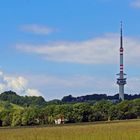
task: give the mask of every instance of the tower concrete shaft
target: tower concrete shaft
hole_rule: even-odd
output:
[[[117,83],[119,86],[119,98],[120,100],[124,100],[124,86],[126,83],[126,78],[124,78],[124,75],[127,75],[125,74],[124,73],[123,67],[124,69],[123,60],[123,50],[124,52],[123,47],[123,42],[122,27],[122,22],[121,22],[120,37],[120,73],[116,75],[119,75],[119,78],[117,78]]]

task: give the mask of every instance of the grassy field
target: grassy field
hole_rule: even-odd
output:
[[[136,120],[132,121],[127,121],[111,123],[95,124],[89,124],[73,125],[65,126],[51,127],[25,128],[15,128],[11,129],[5,128],[0,129],[0,140],[140,140],[140,120]]]

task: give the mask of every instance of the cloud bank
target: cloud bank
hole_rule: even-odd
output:
[[[62,97],[66,95],[71,94],[74,96],[78,96],[83,95],[97,93],[106,93],[106,94],[117,92],[117,88],[118,86],[116,85],[115,78],[113,79],[108,77],[104,77],[98,76],[80,74],[80,75],[75,74],[71,75],[60,75],[62,76],[57,75],[39,74],[35,75],[28,75],[28,78],[29,82],[33,84],[33,87],[38,87],[36,88],[45,90],[43,92],[48,94],[44,94],[47,100],[55,99],[57,98],[61,99]],[[107,81],[109,82],[106,82]]]
[[[119,34],[115,34],[111,33],[113,34],[107,34],[101,37],[94,38],[89,40],[78,42],[55,42],[51,44],[41,45],[23,44],[19,44],[15,47],[19,50],[25,53],[35,54],[48,61],[65,62],[71,63],[90,64],[116,64],[118,60],[119,52]],[[126,58],[127,63],[135,64],[139,63],[140,55],[139,56],[140,48],[140,40],[139,38],[125,37],[124,40],[124,49],[125,53],[124,54],[127,59]]]
[[[117,86],[116,81],[117,75],[116,78],[114,73],[114,77],[91,75],[77,75],[65,76],[51,75],[39,74],[37,75],[32,75],[28,76],[29,80],[33,85],[33,86],[38,88],[40,89],[44,89],[44,93],[48,93],[46,95],[44,94],[47,100],[48,100],[56,98],[62,99],[61,98],[66,95],[71,94],[74,96],[79,96],[89,94],[95,94],[93,93],[102,94],[106,94],[110,95],[117,94],[118,92],[118,84]],[[125,93],[130,94],[136,94],[140,93],[140,75],[132,75],[127,78],[127,84],[125,87]],[[45,90],[44,88],[45,86]]]
[[[2,92],[11,90],[18,93],[18,94],[32,96],[40,96],[42,95],[41,92],[40,92],[36,89],[29,88],[28,85],[28,80],[25,78],[21,76],[12,76],[4,74],[1,70],[0,73],[0,93],[2,93]]]

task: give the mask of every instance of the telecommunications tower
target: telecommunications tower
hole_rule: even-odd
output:
[[[120,51],[119,49],[120,53],[120,73],[116,75],[120,76],[119,77],[118,79],[117,77],[117,83],[119,86],[119,100],[122,100],[123,102],[124,98],[124,86],[126,83],[126,78],[124,76],[126,75],[123,70],[124,67],[123,62],[123,42],[122,27],[122,23],[121,21],[120,35]]]

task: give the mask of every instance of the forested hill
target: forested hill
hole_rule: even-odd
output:
[[[118,94],[117,94],[113,96],[108,96],[105,94],[95,94],[82,96],[76,97],[71,96],[73,95],[64,96],[61,100],[55,99],[57,100],[45,101],[45,99],[41,96],[37,97],[33,96],[21,96],[16,93],[12,91],[7,91],[0,94],[0,100],[3,101],[9,101],[7,102],[11,103],[21,106],[25,107],[30,106],[42,106],[52,104],[59,104],[70,103],[83,102],[87,102],[94,101],[94,102],[102,100],[110,100],[115,101],[113,100],[118,100],[119,96]],[[135,99],[140,98],[140,94],[136,95],[131,95],[125,94],[125,99],[127,100],[131,100]]]
[[[46,102],[44,98],[40,96],[39,97],[31,96],[22,96],[16,95],[18,94],[12,91],[7,91],[5,92],[0,94],[0,100],[3,101],[8,101],[8,102],[22,106],[31,106],[29,105],[38,106],[42,106],[46,104]]]
[[[91,94],[93,95],[88,95],[76,97],[74,97],[71,95],[65,96],[62,98],[62,102],[66,102],[64,103],[69,102],[82,102],[93,101],[108,100],[118,100],[119,99],[119,95],[118,94],[110,96],[108,96],[105,94]],[[131,95],[125,94],[124,97],[126,100],[131,100],[135,99],[140,98],[140,94]]]

